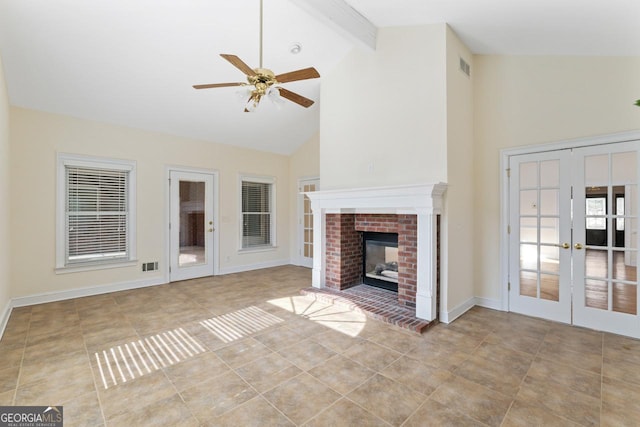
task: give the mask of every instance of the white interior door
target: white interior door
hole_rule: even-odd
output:
[[[574,149],[574,238],[573,253],[574,275],[574,293],[573,322],[577,325],[640,338],[640,324],[638,316],[637,268],[638,250],[638,215],[639,210],[637,189],[638,179],[638,142],[632,142]]]
[[[570,150],[514,156],[509,159],[510,177],[510,243],[509,306],[511,311],[567,323],[571,323],[571,204],[570,183],[571,173]]]
[[[171,170],[170,175],[170,280],[174,281],[214,275],[214,220],[213,216],[214,184],[214,175],[210,174]]]
[[[311,268],[313,267],[313,216],[310,199],[301,192],[313,192],[319,190],[319,179],[299,180],[298,213],[299,211],[298,226],[299,258],[299,265]]]

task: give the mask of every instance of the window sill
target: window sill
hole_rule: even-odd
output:
[[[55,268],[55,274],[64,274],[78,272],[99,270],[116,268],[129,267],[137,265],[138,260],[126,260],[128,261],[104,262],[86,263],[78,265],[73,265]]]
[[[279,248],[276,246],[266,246],[262,247],[255,247],[251,248],[241,249],[238,250],[238,254],[248,254],[252,253],[269,252],[277,250]]]

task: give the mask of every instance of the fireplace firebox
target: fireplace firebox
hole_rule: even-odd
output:
[[[363,232],[363,283],[392,291],[398,292],[398,233]]]

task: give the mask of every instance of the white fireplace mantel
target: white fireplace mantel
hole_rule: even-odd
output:
[[[325,227],[327,214],[410,214],[417,215],[418,230],[417,235],[417,251],[418,255],[416,305],[416,317],[430,321],[436,319],[437,251],[437,216],[442,210],[442,199],[447,186],[443,182],[434,184],[412,185],[309,192],[304,194],[310,198],[313,215],[314,238],[313,269],[312,286],[320,288],[325,287],[326,251],[326,232]]]

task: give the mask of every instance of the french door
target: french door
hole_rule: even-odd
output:
[[[509,275],[509,305],[511,311],[610,332],[640,337],[640,324],[638,313],[637,271],[638,249],[637,216],[639,205],[637,194],[639,141],[635,141],[512,156],[509,158],[510,178],[509,202],[510,244]]]
[[[313,213],[311,209],[311,202],[308,196],[302,193],[318,191],[319,187],[319,179],[299,180],[298,213],[299,211],[298,226],[299,254],[299,265],[310,268],[314,267],[313,266]]]
[[[170,280],[174,281],[214,275],[214,220],[213,216],[214,174],[170,170]]]

